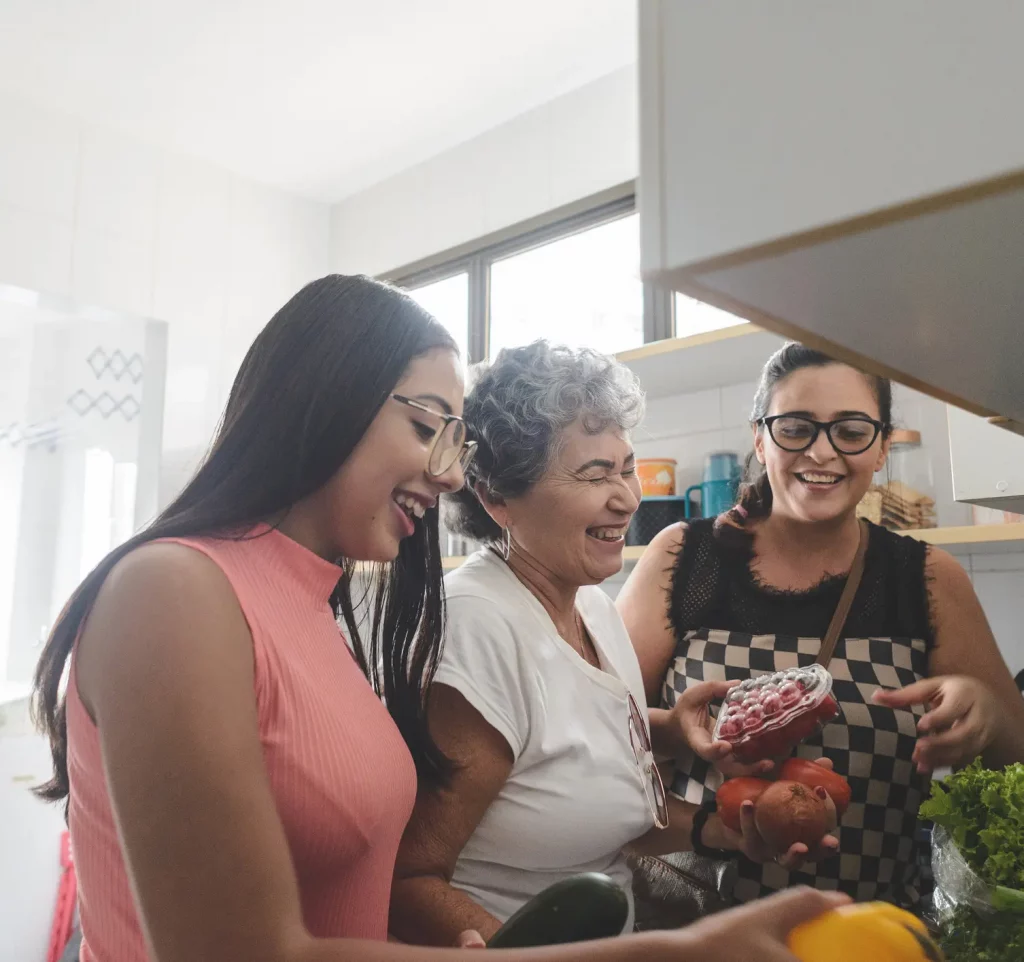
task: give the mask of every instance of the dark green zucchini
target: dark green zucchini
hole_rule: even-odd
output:
[[[520,948],[577,942],[616,936],[621,933],[629,915],[628,899],[622,887],[605,875],[597,873],[583,873],[563,880],[549,887],[521,907],[488,942],[488,948]]]

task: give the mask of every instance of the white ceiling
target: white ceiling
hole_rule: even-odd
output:
[[[156,145],[207,159],[243,176],[325,201],[337,200],[635,60],[636,0],[0,0],[0,87],[28,99],[122,131]]]

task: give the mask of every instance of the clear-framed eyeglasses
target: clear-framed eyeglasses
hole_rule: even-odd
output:
[[[431,415],[440,421],[431,446],[428,463],[428,470],[432,476],[438,477],[446,473],[458,462],[463,472],[467,470],[474,458],[477,446],[475,441],[467,441],[467,431],[464,419],[454,415],[443,413],[421,402],[396,393],[391,395],[392,399],[411,408]]]
[[[627,692],[629,714],[628,718],[630,741],[641,776],[648,803],[656,825],[660,829],[668,828],[669,817],[666,793],[662,778],[656,763],[646,723],[644,717],[631,693]]]

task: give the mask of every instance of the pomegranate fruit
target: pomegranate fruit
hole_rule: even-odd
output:
[[[823,787],[833,800],[838,818],[842,818],[849,806],[851,798],[851,789],[849,783],[840,775],[833,771],[811,761],[799,758],[790,758],[782,766],[779,773],[780,779],[798,782],[810,788]]]
[[[802,843],[812,850],[818,845],[829,830],[829,812],[825,801],[817,795],[814,789],[795,781],[783,780],[771,784],[760,796],[755,805],[755,824],[759,833],[768,845],[776,851],[784,854],[795,843]]]

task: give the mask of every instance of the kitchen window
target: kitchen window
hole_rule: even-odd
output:
[[[673,335],[672,297],[641,282],[639,225],[631,183],[489,237],[385,275],[386,279],[401,287],[435,315],[467,349],[464,356],[470,364],[495,357],[500,348],[526,344],[541,337],[577,348],[585,346],[610,354]]]
[[[674,300],[675,336],[682,337],[714,331],[739,324],[746,323],[744,319],[714,306],[696,300],[680,293],[675,293]]]
[[[430,313],[445,327],[455,340],[464,363],[468,362],[469,316],[469,276],[465,270],[445,278],[407,289],[407,293],[422,307]]]
[[[495,357],[500,349],[529,343],[541,337],[574,348],[589,347],[609,354],[644,344],[644,294],[639,269],[640,252],[638,215],[634,213],[493,262],[490,266],[490,294],[489,357]]]
[[[553,212],[518,229],[514,228],[388,274],[386,278],[404,289],[451,330],[469,364],[494,357],[501,348],[529,343],[541,337],[573,347],[589,347],[612,354],[665,338],[703,333],[743,323],[743,319],[683,295],[655,288],[640,279],[639,222],[631,183]]]

